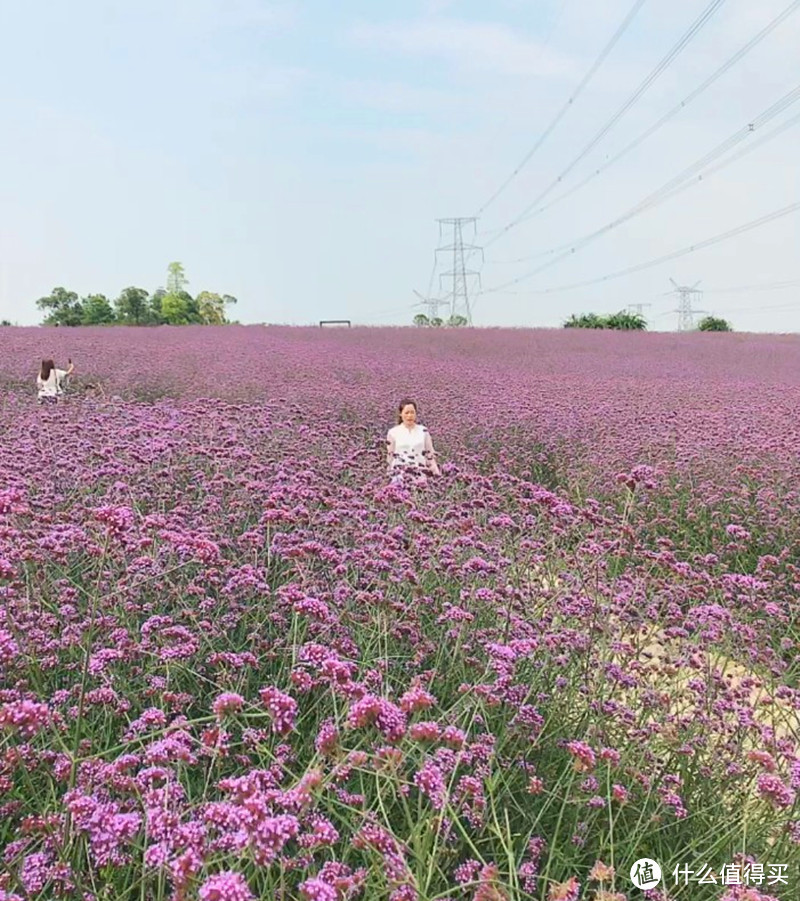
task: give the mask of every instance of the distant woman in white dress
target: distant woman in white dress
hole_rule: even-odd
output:
[[[404,399],[398,406],[398,424],[389,430],[387,436],[387,464],[393,482],[401,481],[404,473],[425,475],[429,473],[438,476],[440,471],[436,461],[436,454],[430,433],[425,426],[417,422],[417,406],[414,400]]]
[[[42,360],[39,374],[37,375],[38,403],[55,403],[63,394],[67,379],[74,369],[74,364],[69,360],[67,370],[58,369],[52,359]]]

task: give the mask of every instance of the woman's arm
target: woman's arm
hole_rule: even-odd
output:
[[[395,442],[394,437],[390,431],[387,435],[387,466],[391,466],[395,455]]]
[[[66,371],[66,375],[70,375],[73,371],[74,369],[74,365],[73,363],[70,358],[70,360],[68,360],[68,370]]]
[[[430,434],[426,429],[425,434],[425,443],[424,452],[430,469],[433,474],[437,476],[441,474],[436,459],[436,454]]]

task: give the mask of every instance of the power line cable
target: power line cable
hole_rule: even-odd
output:
[[[776,28],[800,7],[800,0],[794,1],[702,83],[640,135],[620,151],[575,185],[557,196],[525,217],[520,221],[529,221],[549,209],[576,192],[639,146],[702,94],[730,69],[752,50]]]
[[[569,4],[570,0],[562,0],[557,12],[553,18],[549,29],[543,42],[540,49],[540,54],[549,44],[566,9]]]
[[[665,200],[701,181],[705,181],[716,173],[753,152],[765,144],[773,140],[787,130],[800,124],[800,113],[778,126],[721,162],[702,173],[695,178],[689,180],[670,191]],[[575,241],[562,244],[550,249],[530,256],[508,261],[487,261],[491,265],[511,265],[553,255],[572,248]],[[519,278],[522,280],[527,276],[523,276]],[[487,289],[486,293],[493,289]]]
[[[537,63],[548,46],[556,30],[562,16],[565,10],[569,4],[571,0],[562,0],[561,4],[556,14],[553,18],[550,26],[543,40],[538,46],[538,50],[531,63]],[[506,127],[513,118],[517,120],[519,116],[513,117],[510,114],[504,117],[502,126],[497,127],[494,134],[488,139],[486,145],[478,156],[480,160],[485,161],[490,151],[494,153],[497,140],[502,132],[506,131]]]
[[[484,248],[489,246],[522,221],[524,217],[546,197],[602,139],[614,126],[638,101],[646,91],[677,57],[723,4],[727,0],[711,0],[711,2],[667,54],[641,83],[632,94],[563,171],[514,219],[500,230],[495,236],[484,243]]]
[[[648,0],[636,0],[620,26],[604,48],[575,90],[563,105],[549,125],[542,133],[532,148],[523,158],[513,171],[480,208],[474,216],[479,217],[492,204],[520,173],[547,139],[576,100],[587,86],[602,64],[628,28],[644,4]]]
[[[422,303],[413,305],[414,307],[425,306],[427,305],[429,309],[429,315],[435,315],[439,303],[444,302],[439,298],[433,298],[432,293],[434,280],[438,263],[438,254],[434,253],[432,266],[429,279],[427,290],[424,296],[415,291],[414,292],[418,297],[422,298]]]
[[[536,294],[549,294],[586,287],[605,282],[656,266],[663,263],[697,251],[729,239],[800,210],[800,200],[757,219],[715,236],[677,251],[662,256],[650,261],[623,269],[602,277],[572,284],[545,289],[535,290],[525,293]]]
[[[434,261],[432,267],[427,290],[426,297],[430,297],[436,270],[437,262],[436,256],[434,253]]]
[[[723,313],[727,315],[734,313],[760,313],[763,311],[771,311],[775,312],[784,311],[788,312],[800,309],[800,305],[796,302],[787,304],[761,306],[757,307],[752,306],[735,308],[722,308],[714,312],[719,313]]]
[[[721,294],[744,293],[753,291],[778,290],[794,287],[800,287],[800,279],[778,282],[757,284],[753,285],[731,287],[712,289],[704,289],[704,294]]]
[[[382,319],[386,317],[393,316],[403,313],[408,314],[421,305],[422,304],[407,304],[401,307],[397,307],[369,313],[368,316],[369,319]]]
[[[733,156],[713,169],[692,178],[703,167],[712,162],[753,133],[764,124],[783,112],[790,106],[800,100],[800,84],[778,101],[716,147],[616,219],[591,233],[575,241],[569,243],[558,255],[529,272],[508,281],[494,288],[489,288],[484,293],[493,293],[528,279],[570,257],[593,241],[626,222],[688,188],[708,178],[710,174],[735,161]]]
[[[520,220],[522,222],[527,222],[556,205],[561,201],[572,195],[644,142],[704,92],[800,7],[800,0],[794,1],[769,23],[701,84],[649,128],[620,151],[575,185]],[[505,261],[489,261],[490,265],[495,262],[502,265],[524,262],[545,256],[556,251],[546,251],[521,258]],[[485,231],[483,236],[489,236],[503,232],[505,227]]]

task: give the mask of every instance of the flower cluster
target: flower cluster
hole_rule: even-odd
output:
[[[375,897],[395,901],[625,900],[626,861],[658,854],[710,858],[727,835],[755,867],[781,855],[793,867],[800,861],[797,595],[800,588],[800,436],[795,351],[790,342],[742,335],[732,344],[646,334],[633,345],[621,334],[449,333],[269,329],[181,330],[180,342],[163,330],[56,330],[51,353],[82,358],[114,402],[72,391],[63,404],[39,408],[21,387],[43,339],[41,330],[0,330],[0,356],[7,377],[0,461],[0,807],[4,832],[0,900],[112,898],[126,891],[161,901],[353,901]],[[380,453],[400,374],[417,394],[442,462],[439,479],[388,486]],[[764,884],[705,888],[714,901],[790,901],[797,887]],[[43,466],[40,448],[68,449],[70,466]]]

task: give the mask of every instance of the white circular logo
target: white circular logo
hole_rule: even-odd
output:
[[[643,858],[635,862],[632,866],[630,872],[630,877],[635,886],[641,889],[648,889],[656,887],[660,883],[662,876],[661,866],[655,861],[651,859]]]

